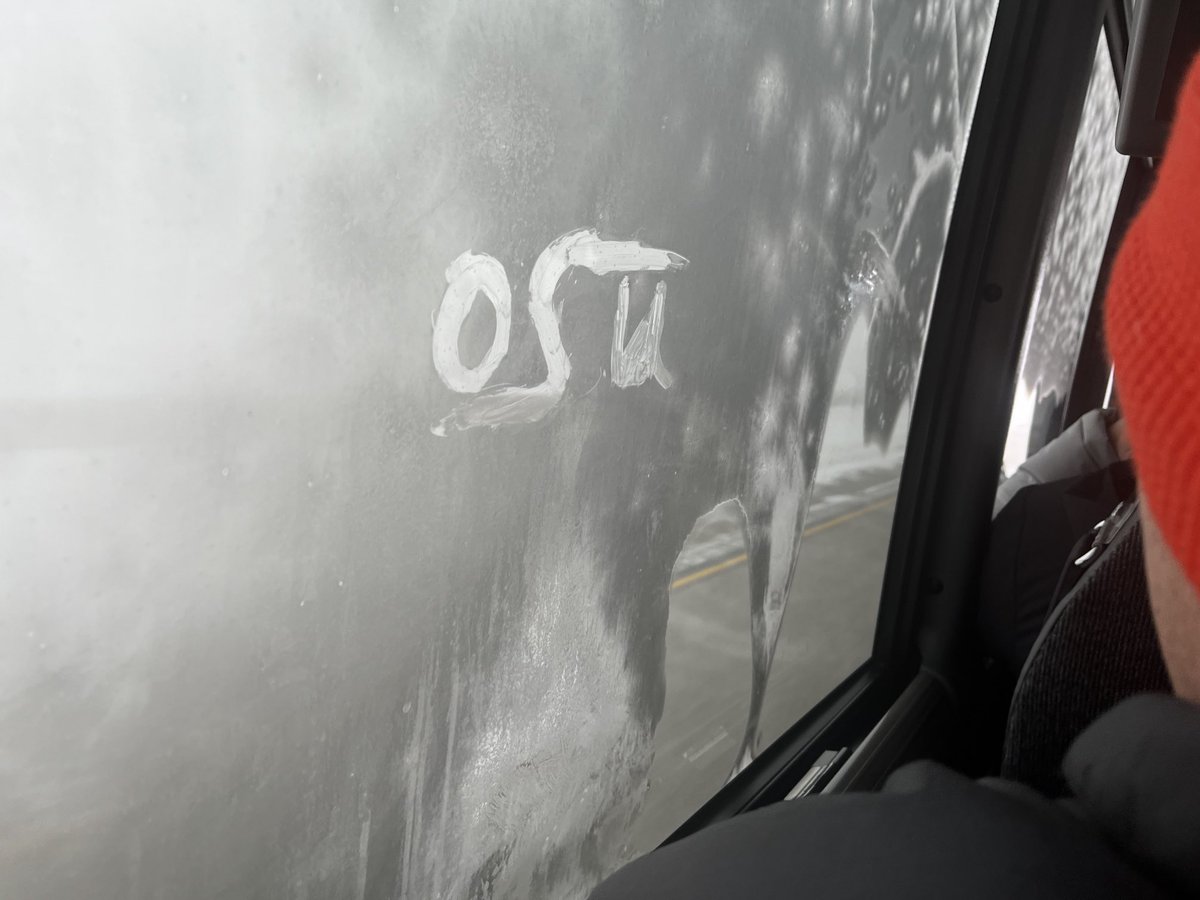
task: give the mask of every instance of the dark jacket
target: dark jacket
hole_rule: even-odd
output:
[[[978,613],[978,629],[987,654],[998,660],[1013,680],[1018,675],[1056,600],[1061,600],[1073,582],[1068,582],[1072,560],[1086,549],[1093,527],[1110,514],[1120,501],[1130,500],[1136,492],[1131,464],[1119,461],[1095,472],[1044,483],[1032,484],[1015,493],[994,518],[987,552],[981,574]]]
[[[990,779],[977,783],[933,763],[916,763],[896,771],[880,794],[824,796],[783,803],[727,821],[659,850],[621,870],[593,893],[593,900],[710,900],[717,898],[999,898],[1051,898],[1200,897],[1200,708],[1166,696],[1142,696],[1126,701],[1097,721],[1075,741],[1063,764],[1074,797],[1054,803],[1019,785]]]

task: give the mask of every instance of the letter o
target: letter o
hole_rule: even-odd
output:
[[[447,387],[459,393],[477,393],[483,389],[508,351],[511,325],[511,292],[505,268],[494,257],[473,254],[468,251],[457,258],[446,271],[447,285],[434,325],[433,342],[433,357],[436,370]],[[479,292],[486,296],[495,310],[495,332],[493,342],[481,361],[474,367],[466,367],[460,358],[458,343],[461,328]]]

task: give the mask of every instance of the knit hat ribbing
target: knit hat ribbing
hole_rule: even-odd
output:
[[[1178,101],[1174,127],[1152,193],[1134,220],[1115,261],[1106,301],[1106,333],[1141,489],[1170,548],[1193,585],[1200,589],[1200,226],[1195,219],[1200,212],[1200,62],[1193,62]]]

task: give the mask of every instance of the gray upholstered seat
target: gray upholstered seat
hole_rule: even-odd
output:
[[[1021,671],[1010,708],[1001,774],[1054,796],[1066,791],[1060,764],[1069,745],[1091,722],[1126,697],[1140,693],[1171,690],[1152,621],[1142,556],[1142,528],[1136,512],[1129,515],[1084,575],[1049,616]]]

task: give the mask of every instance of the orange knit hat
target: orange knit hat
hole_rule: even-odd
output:
[[[1153,191],[1132,224],[1115,261],[1106,304],[1107,338],[1141,489],[1170,548],[1194,586],[1200,587],[1200,221],[1200,63],[1194,61],[1178,99],[1175,122]]]

